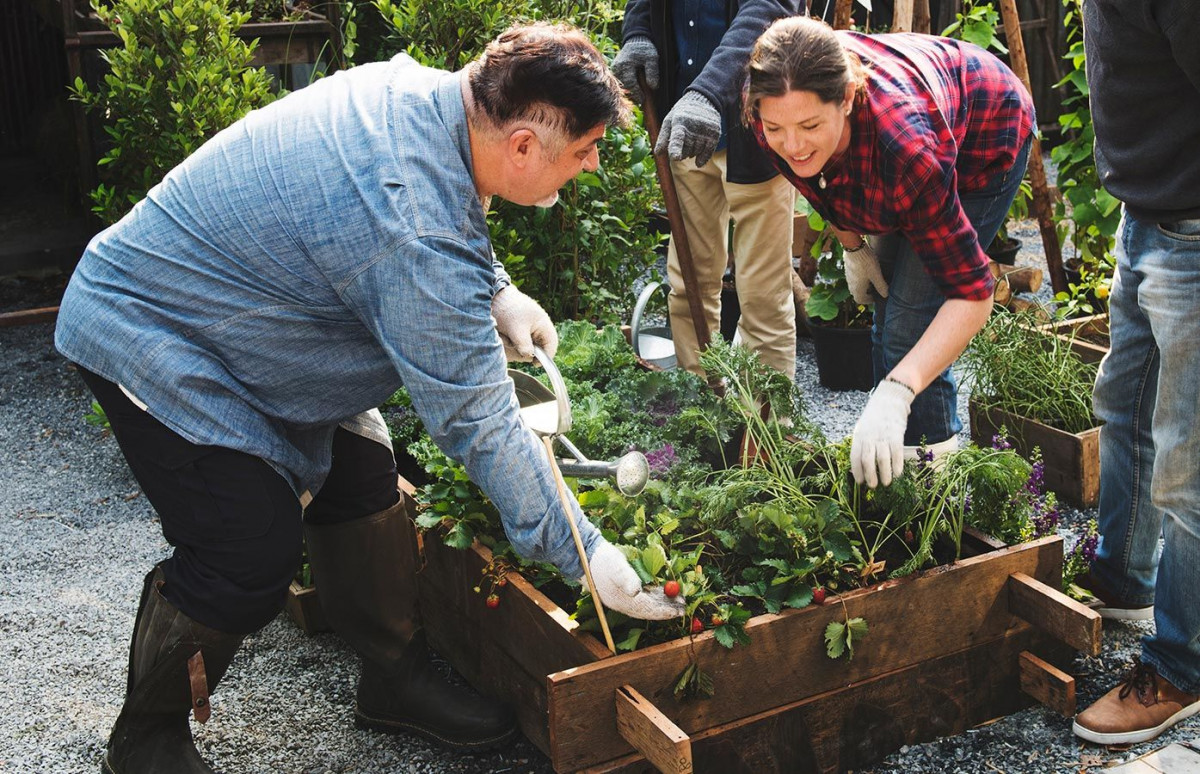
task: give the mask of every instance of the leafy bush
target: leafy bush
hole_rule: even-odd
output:
[[[228,12],[227,0],[117,0],[111,6],[97,2],[93,6],[101,20],[120,38],[121,46],[102,53],[111,70],[95,90],[78,78],[71,90],[74,97],[103,117],[111,146],[100,160],[102,181],[92,193],[93,210],[106,224],[118,221],[164,175],[208,139],[249,111],[272,101],[270,78],[263,69],[249,67],[256,47],[234,35],[248,17],[244,12]]]

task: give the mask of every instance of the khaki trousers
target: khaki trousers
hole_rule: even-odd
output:
[[[792,291],[792,217],[796,190],[780,175],[758,184],[737,184],[726,182],[727,165],[726,152],[722,149],[703,168],[696,169],[694,158],[670,163],[695,266],[699,293],[710,332],[719,332],[722,277],[728,262],[729,224],[734,223],[732,243],[741,316],[739,326],[742,345],[755,350],[766,364],[794,378],[796,350],[796,314]],[[673,238],[668,250],[668,275],[671,288],[669,307],[671,328],[679,366],[703,376],[698,360],[699,349]]]

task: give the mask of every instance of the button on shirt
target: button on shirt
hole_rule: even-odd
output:
[[[975,45],[945,38],[908,33],[873,35],[838,31],[841,44],[862,59],[867,71],[866,100],[858,99],[851,115],[850,148],[825,169],[826,188],[819,187],[817,178],[799,178],[778,154],[769,153],[776,166],[824,218],[844,230],[867,234],[901,233],[910,244],[945,297],[982,301],[994,291],[987,256],[961,206],[958,193],[981,190],[1005,175],[1033,130],[1034,107],[1022,83],[1000,60]],[[767,147],[760,120],[752,127],[761,145]]]
[[[727,29],[725,1],[683,0],[670,3],[671,20],[678,58],[675,83],[675,100],[683,96],[692,82],[698,77],[721,42]],[[724,126],[716,150],[726,148],[727,135]]]
[[[499,509],[508,538],[523,557],[555,563],[571,579],[583,575],[543,446],[519,419],[515,395],[490,312],[492,295],[507,278],[494,264],[482,207],[471,174],[470,145],[459,74],[427,69],[402,54],[390,62],[364,65],[330,76],[250,114],[210,140],[156,185],[125,219],[97,235],[88,246],[61,304],[55,344],[66,357],[130,390],[154,417],[193,443],[233,448],[262,458],[283,474],[296,492],[317,491],[329,471],[332,433],[341,422],[381,404],[403,383],[434,441],[462,464]],[[575,511],[588,550],[600,533]]]

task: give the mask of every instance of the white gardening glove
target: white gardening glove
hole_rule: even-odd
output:
[[[718,144],[721,134],[721,115],[711,101],[697,92],[688,90],[663,119],[660,132],[654,150],[656,156],[667,152],[672,160],[678,161],[694,157],[696,167],[700,168],[709,161]]]
[[[552,360],[558,345],[557,333],[549,316],[536,301],[523,293],[513,285],[506,285],[492,298],[492,315],[504,346],[506,356],[509,361],[529,362],[534,358],[534,345],[541,347]]]
[[[888,296],[888,286],[883,277],[874,249],[868,239],[864,237],[860,246],[854,250],[845,249],[843,263],[848,286],[855,302],[861,305],[868,305]]]
[[[903,470],[903,441],[911,404],[915,397],[913,390],[898,381],[885,379],[875,387],[853,431],[851,450],[851,466],[855,482],[874,488],[878,485],[888,486]]]
[[[638,36],[625,41],[612,64],[613,73],[629,93],[633,101],[638,104],[643,104],[644,96],[641,91],[637,76],[639,70],[644,72],[647,85],[650,89],[657,89],[659,82],[659,55],[653,43],[649,38]]]
[[[659,586],[644,589],[640,579],[620,549],[603,539],[594,550],[589,561],[591,574],[596,586],[591,592],[598,595],[604,606],[631,617],[644,620],[664,620],[682,616],[686,608],[686,602],[682,595],[669,599]],[[579,580],[587,588],[586,577]]]

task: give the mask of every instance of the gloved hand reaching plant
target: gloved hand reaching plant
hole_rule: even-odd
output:
[[[634,618],[646,620],[664,620],[682,616],[686,608],[686,601],[682,595],[668,599],[661,586],[643,589],[642,582],[621,550],[607,541],[600,540],[589,559],[591,574],[596,586],[591,592],[597,595],[604,606]],[[579,580],[587,588],[586,577]]]
[[[848,287],[856,303],[863,305],[870,305],[880,298],[887,298],[889,288],[883,277],[875,251],[867,238],[863,236],[861,245],[853,250],[849,249],[844,250],[843,264]]]
[[[638,70],[644,71],[647,86],[652,89],[657,89],[659,82],[659,59],[657,50],[651,40],[645,37],[632,37],[623,44],[617,56],[613,61],[612,70],[614,74],[629,93],[633,101],[639,105],[643,104],[644,98],[637,77]]]
[[[504,346],[506,356],[509,361],[529,362],[534,358],[534,345],[541,347],[552,360],[559,344],[557,333],[549,316],[536,301],[523,293],[513,285],[507,285],[494,296],[492,302],[492,315]]]
[[[708,99],[697,92],[688,91],[675,105],[663,120],[659,136],[654,150],[655,154],[667,152],[672,160],[678,161],[694,157],[697,168],[704,166],[713,155],[721,135],[721,116],[717,109]]]
[[[914,391],[899,381],[885,379],[875,387],[853,431],[851,450],[852,475],[857,483],[866,483],[870,489],[879,485],[888,486],[903,470],[903,441],[911,404],[915,397]]]

